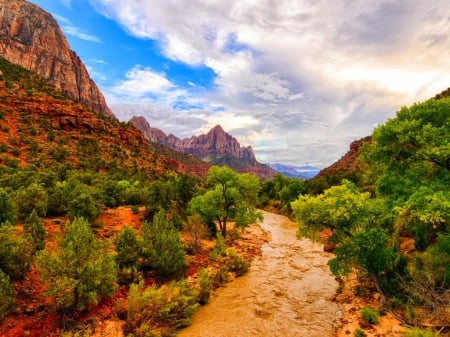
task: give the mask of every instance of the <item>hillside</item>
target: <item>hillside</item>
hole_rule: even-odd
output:
[[[114,168],[127,169],[135,168],[156,174],[182,172],[196,174],[205,174],[209,166],[192,156],[181,155],[167,149],[162,149],[149,143],[139,130],[132,125],[89,110],[85,106],[70,99],[40,76],[0,58],[0,109],[1,113],[0,126],[0,137],[1,163],[10,166],[20,166],[33,165],[37,167],[50,167],[56,165],[70,165],[74,167],[106,170]]]
[[[135,116],[129,121],[134,125],[152,142],[158,143],[166,146],[178,152],[183,153],[190,154],[212,165],[227,166],[240,173],[249,173],[254,174],[263,179],[272,178],[277,172],[266,165],[259,163],[256,159],[251,146],[246,147],[242,147],[239,143],[236,138],[225,132],[222,127],[218,125],[211,129],[207,134],[181,139],[171,134],[167,135],[160,129],[151,127],[147,120],[141,116]]]
[[[104,97],[90,77],[85,66],[75,52],[71,50],[67,40],[53,16],[35,5],[23,0],[3,0],[0,9],[0,55],[11,62],[33,71],[42,76],[72,99],[81,102],[90,109],[114,118],[116,118],[107,105]]]

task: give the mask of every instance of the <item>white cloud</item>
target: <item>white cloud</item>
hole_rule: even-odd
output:
[[[101,39],[99,37],[85,32],[81,29],[73,25],[70,20],[64,17],[54,14],[52,15],[59,21],[62,30],[65,34],[73,36],[86,41],[89,41],[97,43],[101,43]],[[68,1],[66,5],[70,6],[70,1]]]
[[[347,151],[350,140],[370,134],[374,126],[392,116],[399,107],[433,96],[450,85],[450,37],[450,7],[447,0],[428,2],[421,0],[377,1],[373,0],[345,1],[280,0],[224,1],[190,0],[186,5],[174,0],[148,2],[143,0],[89,0],[101,11],[118,22],[132,35],[158,40],[165,57],[191,65],[203,64],[215,71],[215,90],[197,96],[177,87],[162,75],[153,73],[147,69],[136,69],[113,89],[134,97],[144,97],[147,92],[165,97],[162,103],[181,121],[192,117],[193,112],[185,113],[170,109],[169,103],[184,95],[188,100],[201,103],[204,108],[219,106],[226,110],[206,118],[202,109],[196,121],[206,127],[213,121],[230,124],[229,128],[236,131],[238,138],[251,144],[267,161],[283,161],[295,164],[314,163],[323,166],[329,165]],[[183,125],[170,125],[180,133]],[[203,130],[199,124],[195,131]]]

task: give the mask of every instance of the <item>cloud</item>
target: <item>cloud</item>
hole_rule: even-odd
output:
[[[62,31],[66,34],[69,35],[73,36],[86,41],[89,41],[97,43],[101,43],[101,39],[99,37],[85,32],[81,29],[73,25],[70,20],[64,17],[55,14],[52,15],[57,19],[61,26]],[[63,2],[66,3],[69,7],[70,5],[70,1],[66,1],[68,2]]]
[[[179,125],[160,120],[163,131],[183,133],[201,131],[214,121],[227,124],[242,143],[252,144],[257,155],[268,161],[280,161],[295,164],[313,163],[326,167],[346,152],[350,141],[370,134],[374,126],[393,116],[397,108],[432,96],[450,86],[450,59],[447,54],[450,49],[450,8],[445,0],[437,0],[431,3],[420,0],[377,1],[365,0],[348,2],[344,0],[330,2],[306,0],[219,1],[191,0],[187,6],[173,0],[153,2],[139,0],[90,0],[97,10],[117,22],[133,36],[156,40],[166,58],[192,66],[205,65],[215,72],[214,88],[207,92],[195,92],[186,87],[178,87],[164,74],[157,74],[146,68],[139,68],[127,73],[123,81],[115,86],[112,92],[116,95],[125,93],[127,97],[151,100],[152,104],[162,104],[165,112],[175,117]],[[188,109],[176,109],[173,102],[186,101]],[[151,124],[154,112],[145,110]]]

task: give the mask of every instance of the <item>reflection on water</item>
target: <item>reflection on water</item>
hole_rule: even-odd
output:
[[[263,228],[271,232],[272,240],[263,247],[262,257],[254,260],[247,274],[233,281],[217,291],[208,305],[201,308],[194,316],[192,325],[179,333],[180,337],[201,337],[296,336],[321,337],[332,336],[339,320],[339,306],[331,300],[337,288],[337,283],[329,270],[327,263],[331,255],[322,251],[322,247],[307,240],[296,240],[296,225],[285,217],[264,211]]]

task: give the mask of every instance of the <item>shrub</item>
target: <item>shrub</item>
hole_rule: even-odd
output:
[[[8,193],[2,188],[0,188],[0,227],[2,223],[7,222],[14,223],[16,216],[16,215],[13,203]]]
[[[14,227],[9,223],[4,223],[0,228],[0,269],[12,279],[19,279],[23,278],[30,268],[34,248],[32,242],[22,235],[16,237]]]
[[[429,329],[426,329],[414,328],[409,331],[408,330],[405,334],[406,337],[439,337],[440,335],[440,333]]]
[[[209,300],[213,286],[212,281],[208,272],[206,269],[201,269],[199,274],[198,283],[199,289],[198,298],[198,302],[202,305],[206,304],[210,301]]]
[[[210,254],[210,257],[215,260],[217,258],[226,256],[227,252],[226,242],[221,233],[218,233],[218,234],[215,240],[215,244],[213,249]]]
[[[142,285],[132,284],[129,291],[127,302],[127,313],[126,324],[124,328],[126,334],[131,333],[136,337],[147,336],[172,336],[175,330],[189,325],[193,314],[198,309],[197,296],[197,291],[189,286],[185,280],[182,280],[160,287],[153,285],[142,291]]]
[[[237,278],[238,277],[244,275],[248,270],[249,266],[248,262],[241,257],[232,249],[228,249],[227,252],[228,257],[230,258],[231,262],[228,263],[229,270],[234,271]]]
[[[10,283],[10,279],[8,275],[6,275],[0,268],[0,299],[1,297],[0,306],[0,318],[2,318],[8,315],[12,310],[14,306],[14,291]]]
[[[39,217],[45,217],[47,212],[48,200],[48,195],[45,189],[40,185],[36,183],[31,183],[28,187],[24,187],[20,188],[16,194],[15,198],[15,203],[17,208],[18,216],[20,220],[24,220],[35,210]]]
[[[165,212],[161,209],[154,217],[152,225],[144,221],[141,228],[142,242],[142,252],[150,267],[154,270],[159,281],[163,281],[173,277],[178,278],[183,276],[187,266],[185,254],[179,233],[175,228],[171,221],[168,220]]]
[[[24,223],[23,228],[24,226],[24,232],[31,237],[33,243],[36,250],[40,250],[44,249],[45,245],[45,238],[46,232],[35,210],[34,209],[30,215],[27,218]]]
[[[355,329],[353,334],[354,334],[355,337],[365,337],[366,335],[366,333],[362,330],[358,328],[356,329]]]
[[[374,310],[368,307],[365,307],[361,309],[361,315],[364,321],[370,324],[378,324],[379,320],[379,314]]]
[[[138,240],[133,230],[127,225],[123,227],[123,228],[119,234],[116,244],[116,252],[117,250],[116,261],[120,268],[135,266],[139,257],[140,247]]]
[[[102,242],[96,238],[87,221],[81,218],[77,218],[65,226],[65,234],[59,241],[57,246],[50,251],[45,250],[40,253],[37,258],[38,269],[42,280],[51,286],[47,293],[55,297],[57,309],[63,311],[83,311],[92,305],[96,305],[101,298],[108,297],[113,294],[116,286],[117,270],[113,256],[108,253],[108,247]]]

